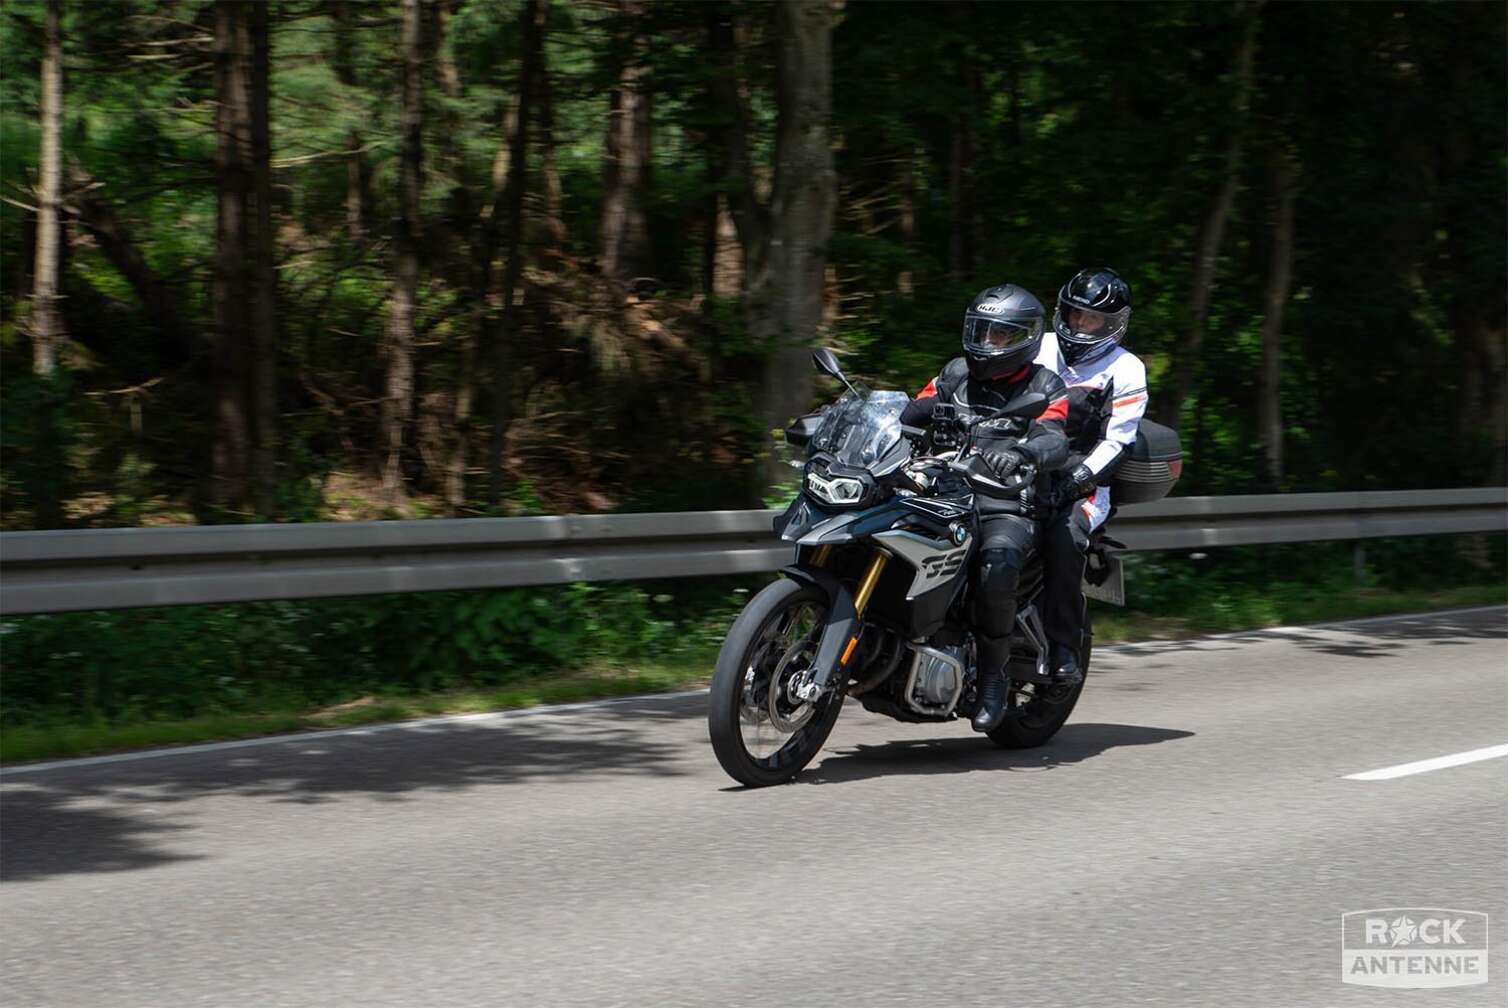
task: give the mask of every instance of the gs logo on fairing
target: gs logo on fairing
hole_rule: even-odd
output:
[[[960,550],[952,553],[927,557],[922,562],[922,568],[926,576],[930,579],[942,576],[950,576],[956,573],[962,565],[967,555],[968,550]]]

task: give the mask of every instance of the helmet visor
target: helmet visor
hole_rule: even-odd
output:
[[[1054,327],[1060,338],[1073,343],[1092,344],[1109,339],[1118,339],[1124,334],[1131,312],[1129,305],[1113,313],[1106,313],[1071,303],[1060,297]]]
[[[1001,353],[1027,344],[1041,335],[1041,323],[1038,319],[1030,326],[1008,320],[992,319],[975,316],[966,316],[963,330],[963,342],[966,349],[979,354],[990,355]]]

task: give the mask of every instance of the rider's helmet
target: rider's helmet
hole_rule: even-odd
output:
[[[1126,332],[1131,314],[1130,286],[1118,275],[1108,268],[1083,269],[1059,290],[1054,326],[1064,360],[1071,365],[1096,358],[1119,344]]]
[[[1046,310],[1034,295],[1015,284],[1004,284],[985,289],[972,300],[965,314],[962,343],[971,376],[980,380],[994,380],[1008,375],[1031,363],[1040,349]]]

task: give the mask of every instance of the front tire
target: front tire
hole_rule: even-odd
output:
[[[1071,714],[1087,682],[1092,648],[1090,630],[1086,624],[1084,645],[1080,655],[1080,666],[1084,674],[1084,680],[1074,687],[1067,697],[1054,701],[1044,697],[1031,700],[1019,713],[1011,712],[1000,726],[988,733],[988,737],[1000,747],[1011,749],[1034,748],[1045,744],[1059,731]],[[1013,698],[1018,683],[1012,682]]]
[[[735,781],[752,788],[789,782],[813,759],[827,739],[842,707],[842,691],[803,704],[791,699],[787,688],[792,678],[808,667],[827,621],[828,605],[826,594],[814,586],[783,578],[769,585],[752,598],[730,628],[719,655],[710,692],[709,736],[719,763]]]

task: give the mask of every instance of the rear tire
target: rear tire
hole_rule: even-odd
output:
[[[841,710],[844,695],[841,689],[818,700],[807,713],[800,705],[779,711],[793,722],[805,718],[772,753],[751,752],[746,733],[773,730],[773,741],[779,741],[782,731],[768,714],[771,689],[782,690],[791,672],[802,663],[781,657],[802,653],[803,641],[813,650],[826,621],[829,606],[826,594],[814,586],[784,578],[765,587],[752,598],[731,626],[718,657],[711,688],[708,719],[710,740],[719,763],[735,781],[752,788],[784,783],[795,777],[821,750]],[[798,620],[814,627],[804,634],[790,634],[787,629]]]
[[[989,738],[999,747],[1010,749],[1034,748],[1045,744],[1059,731],[1071,714],[1087,682],[1092,648],[1090,628],[1086,625],[1084,644],[1080,657],[1080,666],[1085,679],[1064,699],[1055,703],[1042,699],[1032,700],[1020,714],[1010,715],[1000,726],[988,733]]]

